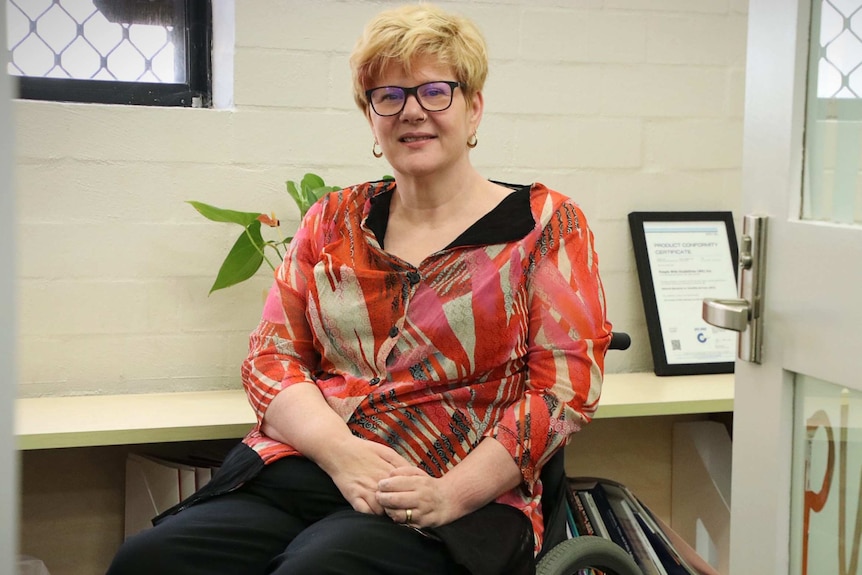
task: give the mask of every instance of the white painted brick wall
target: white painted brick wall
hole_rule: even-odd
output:
[[[581,11],[562,8],[541,9],[532,7],[524,9],[521,31],[521,52],[519,56],[526,60],[545,60],[549,58],[572,62],[609,63],[632,63],[645,61],[649,20],[644,18],[642,14],[606,10]]]
[[[270,273],[267,267],[252,282],[207,296],[208,288],[240,228],[206,221],[184,202],[193,199],[240,210],[277,212],[287,235],[295,228],[298,213],[284,191],[284,181],[312,171],[341,186],[384,175],[390,168],[370,155],[372,140],[366,122],[353,105],[347,58],[366,19],[394,1],[323,0],[235,0],[234,108],[225,110],[171,109],[17,101],[14,106],[17,134],[20,306],[21,395],[102,393],[237,387],[249,331],[256,325]],[[652,370],[626,215],[633,210],[739,210],[747,2],[741,0],[461,0],[440,4],[476,19],[488,39],[492,65],[485,92],[486,111],[473,161],[488,177],[517,182],[539,180],[574,197],[583,206],[596,235],[611,320],[636,340],[630,352],[608,356],[609,371]]]
[[[710,65],[733,65],[744,56],[746,33],[745,18],[739,15],[673,14],[652,14],[648,18],[647,61],[655,63]]]
[[[739,150],[734,148],[742,139],[742,127],[740,122],[730,122],[720,119],[676,119],[665,121],[653,121],[646,125],[644,143],[645,168],[655,171],[727,169],[737,168],[739,162]]]

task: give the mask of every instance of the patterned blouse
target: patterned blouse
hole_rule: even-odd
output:
[[[514,191],[446,248],[427,257],[417,268],[384,250],[383,245],[394,181],[371,182],[334,192],[315,204],[304,219],[277,273],[258,327],[251,335],[249,355],[242,368],[243,384],[260,423],[276,393],[297,382],[316,382],[332,409],[342,417],[354,435],[389,446],[433,476],[441,476],[456,465],[485,437],[495,437],[509,452],[523,474],[523,484],[496,500],[522,510],[533,524],[538,550],[542,539],[540,469],[569,436],[592,418],[600,396],[604,357],[611,337],[592,235],[581,210],[569,198],[542,185],[510,186]],[[267,463],[299,452],[261,433],[259,423],[243,441]]]

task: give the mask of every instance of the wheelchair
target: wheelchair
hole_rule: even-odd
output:
[[[600,570],[606,575],[643,575],[643,572],[634,560],[622,547],[607,539],[596,536],[579,536],[568,539],[567,530],[567,504],[566,492],[568,488],[564,462],[564,450],[560,449],[543,468],[540,476],[544,489],[541,503],[545,526],[545,539],[542,550],[537,557],[536,575],[577,575],[582,570],[591,568]],[[613,332],[609,350],[626,350],[630,344],[630,337],[625,332]]]

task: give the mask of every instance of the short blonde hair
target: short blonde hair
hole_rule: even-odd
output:
[[[483,89],[488,70],[488,61],[486,43],[480,31],[473,22],[463,17],[445,12],[433,5],[422,3],[391,9],[380,13],[368,23],[350,58],[355,101],[361,110],[367,114],[369,105],[365,92],[391,65],[401,66],[409,74],[417,58],[429,56],[452,68],[469,105],[474,95]]]

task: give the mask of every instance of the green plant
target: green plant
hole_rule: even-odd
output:
[[[256,212],[243,212],[219,208],[198,201],[188,201],[200,214],[212,221],[239,224],[243,229],[221,266],[209,293],[238,284],[250,278],[257,272],[264,261],[274,270],[283,257],[286,246],[292,240],[292,236],[276,240],[264,240],[262,232],[262,224],[278,229],[279,223],[274,214],[268,215]],[[286,181],[286,189],[300,210],[300,217],[304,217],[310,207],[327,193],[341,188],[337,186],[327,186],[321,177],[307,172],[298,186],[293,180]],[[275,265],[266,255],[267,248],[272,250],[278,258]]]

